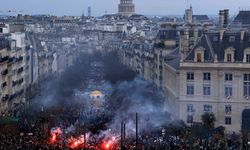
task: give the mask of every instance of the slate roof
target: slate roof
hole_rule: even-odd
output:
[[[220,41],[219,36],[220,38],[219,32],[209,33],[205,33],[201,38],[197,45],[189,52],[185,60],[183,61],[193,61],[194,59],[194,53],[197,48],[201,47],[205,49],[204,52],[204,61],[207,62],[213,62],[215,54],[217,55],[218,62],[224,62],[224,57],[225,49],[229,48],[231,47],[235,49],[235,54],[234,56],[235,62],[242,62],[243,60],[244,55],[244,51],[246,48],[250,48],[250,33],[248,32],[245,33],[244,36],[243,40],[241,42],[240,36],[240,32],[228,32],[226,31],[223,36],[223,40]],[[233,38],[236,40],[229,40]]]
[[[177,30],[160,30],[158,33],[156,38],[162,40],[176,40],[178,35],[177,34]]]
[[[250,11],[240,11],[239,13],[234,20],[235,23],[239,22],[243,24],[244,25],[250,25]]]
[[[168,65],[175,69],[176,71],[180,66],[180,60],[179,47],[175,49],[170,53],[164,57],[164,62]]]
[[[193,15],[193,19],[194,18],[198,21],[205,21],[209,20],[209,17],[206,15]]]

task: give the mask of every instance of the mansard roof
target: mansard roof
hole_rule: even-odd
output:
[[[164,62],[168,65],[172,67],[173,69],[177,70],[180,66],[180,55],[179,51],[180,51],[179,47],[175,49],[170,53],[164,57]]]
[[[239,32],[229,32],[225,31],[223,35],[223,39],[221,41],[220,38],[220,33],[218,32],[213,32],[203,34],[203,35],[200,40],[191,50],[188,54],[184,61],[193,61],[195,56],[195,50],[200,47],[202,47],[205,49],[204,52],[204,62],[213,62],[215,55],[217,55],[217,58],[218,62],[224,62],[224,58],[225,50],[229,48],[233,48],[235,49],[234,58],[235,62],[242,62],[243,60],[244,54],[244,50],[248,48],[250,48],[250,34],[249,32],[245,32],[243,40],[241,40],[241,33]]]
[[[193,15],[193,19],[194,18],[198,21],[205,21],[209,20],[209,17],[206,15]]]
[[[178,35],[178,33],[177,35],[178,31],[174,29],[167,29],[165,30],[160,30],[158,33],[156,38],[162,40],[176,40]]]
[[[239,22],[243,24],[244,25],[250,25],[250,10],[243,10],[245,11],[240,11],[239,13],[234,20],[235,23]]]

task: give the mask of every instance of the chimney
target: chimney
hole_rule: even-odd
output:
[[[224,9],[224,27],[226,28],[229,24],[229,9]]]
[[[246,31],[242,30],[240,32],[240,40],[243,41],[244,39],[245,32]]]
[[[220,10],[219,13],[219,24],[220,28],[223,28],[225,19],[224,16],[224,10]]]
[[[198,29],[194,29],[194,44],[196,44],[198,40],[199,36],[199,34]]]
[[[214,56],[214,63],[218,63],[218,57],[216,53]]]
[[[220,43],[223,39],[223,38],[225,30],[224,29],[220,29]]]
[[[185,56],[186,56],[189,51],[189,29],[187,28],[184,29],[183,43],[183,52]]]
[[[226,28],[229,24],[229,9],[223,9],[225,10],[220,10],[219,13],[219,24],[220,28]]]

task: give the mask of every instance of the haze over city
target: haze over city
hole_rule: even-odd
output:
[[[90,6],[92,7],[92,12],[94,16],[100,16],[106,13],[111,14],[117,13],[117,6],[120,0],[1,0],[0,10],[0,14],[9,14],[4,11],[13,10],[26,14],[49,14],[62,16],[63,15],[81,15],[83,11],[87,12],[87,7]],[[193,7],[194,13],[201,14],[216,15],[219,9],[224,8],[228,8],[233,15],[237,13],[239,9],[239,7],[243,7],[250,6],[250,0],[189,0],[189,2],[186,0],[135,0],[136,9],[136,13],[140,14],[149,15],[183,15],[183,10],[191,4]]]

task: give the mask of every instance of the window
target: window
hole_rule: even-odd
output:
[[[187,123],[193,123],[193,116],[192,115],[188,115],[187,118]]]
[[[232,81],[233,77],[231,73],[226,73],[225,76],[225,81]]]
[[[226,97],[231,96],[232,96],[232,85],[225,85],[225,95]]]
[[[244,96],[250,96],[250,74],[244,74],[244,91],[243,92]]]
[[[232,54],[227,54],[227,62],[232,62]]]
[[[231,109],[232,111],[231,105],[226,105],[225,108],[225,113],[227,114],[231,114]]]
[[[194,80],[194,73],[192,72],[188,72],[187,75],[187,80]]]
[[[231,117],[225,117],[225,124],[227,125],[231,125]]]
[[[211,111],[212,113],[212,106],[210,105],[204,105],[204,112],[210,113]]]
[[[194,85],[192,84],[188,84],[187,87],[187,95],[194,95]]]
[[[246,62],[249,63],[250,63],[250,54],[246,54]]]
[[[194,104],[187,104],[187,112],[194,112],[193,105]]]
[[[203,94],[204,96],[208,96],[211,95],[211,89],[210,85],[206,84],[204,84],[203,87]]]
[[[203,73],[203,80],[211,80],[211,74],[209,73]]]
[[[202,62],[202,58],[201,53],[197,53],[197,62]]]
[[[235,36],[230,36],[229,38],[229,42],[235,42]]]

